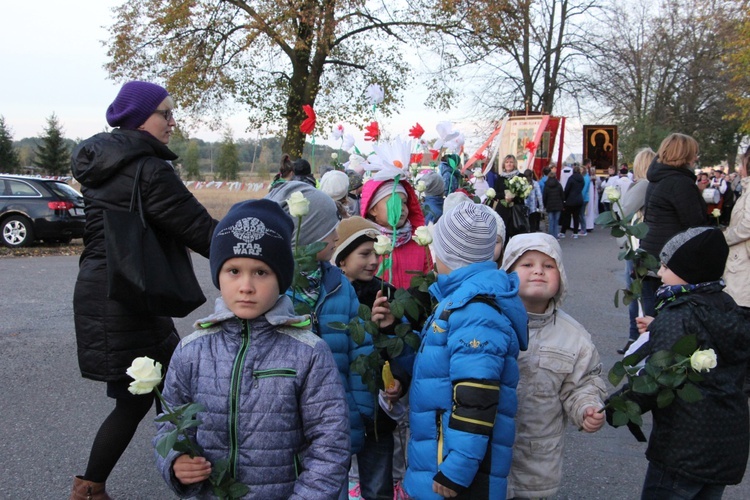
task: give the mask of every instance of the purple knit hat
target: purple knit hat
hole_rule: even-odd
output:
[[[135,130],[144,123],[153,113],[164,99],[169,96],[168,92],[162,87],[156,84],[140,81],[132,81],[124,84],[113,102],[108,108],[105,116],[109,126]]]

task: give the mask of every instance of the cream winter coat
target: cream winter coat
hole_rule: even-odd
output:
[[[509,269],[527,251],[536,250],[548,255],[556,261],[560,274],[560,287],[544,314],[529,313],[529,350],[520,353],[518,360],[520,379],[517,390],[518,410],[516,417],[516,437],[513,450],[513,459],[509,481],[508,498],[518,497],[527,498],[552,497],[557,493],[561,482],[563,449],[566,425],[569,419],[576,427],[582,427],[584,410],[590,406],[601,408],[606,394],[606,387],[601,377],[602,367],[598,352],[585,328],[559,308],[565,293],[567,282],[559,245],[553,237],[542,233],[531,233],[516,236],[509,241],[503,262],[503,269]]]
[[[750,307],[750,204],[748,200],[750,196],[750,177],[746,177],[741,180],[742,194],[736,202],[732,211],[730,223],[724,234],[730,249],[724,274],[726,285],[725,291],[734,299],[737,304],[743,307]]]

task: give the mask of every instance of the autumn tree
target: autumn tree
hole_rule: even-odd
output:
[[[366,85],[377,82],[385,88],[386,96],[378,111],[387,117],[400,104],[410,71],[401,49],[407,33],[413,30],[464,30],[461,18],[441,17],[438,21],[431,18],[432,3],[422,0],[394,4],[383,0],[299,0],[295,2],[224,0],[154,2],[149,0],[132,0],[115,9],[115,20],[108,46],[109,61],[107,68],[111,76],[119,80],[136,77],[163,81],[182,107],[195,116],[211,112],[217,117],[229,98],[247,107],[250,129],[282,125],[285,129],[284,152],[300,156],[306,138],[298,128],[305,117],[301,106],[311,104],[325,124],[341,119],[362,122],[369,105],[364,96]]]
[[[750,7],[746,1],[737,7],[740,13],[736,35],[729,43],[729,52],[726,57],[727,69],[727,75],[730,79],[729,95],[734,108],[730,111],[729,116],[740,121],[741,125],[741,131],[745,134],[750,135]]]
[[[70,174],[71,154],[70,150],[63,137],[63,130],[54,112],[47,120],[47,125],[42,136],[36,150],[36,158],[33,163],[37,166],[42,168],[50,175],[64,176]]]
[[[7,173],[14,173],[18,171],[20,167],[20,161],[18,153],[13,145],[12,131],[6,124],[4,117],[0,114],[0,172]]]
[[[199,162],[200,156],[200,149],[197,141],[191,139],[188,143],[182,158],[182,163],[187,179],[192,180],[202,180],[202,176],[200,172]]]
[[[233,181],[238,179],[239,169],[240,163],[238,149],[230,130],[227,130],[220,145],[217,160],[217,175],[219,179]]]
[[[631,159],[638,148],[649,145],[655,150],[663,138],[671,132],[680,132],[692,135],[700,143],[702,163],[712,165],[724,160],[733,161],[739,140],[739,121],[727,118],[733,108],[728,96],[729,84],[724,62],[730,41],[736,37],[732,23],[727,21],[736,15],[734,2],[715,0],[667,0],[657,8],[646,0],[613,3],[611,14],[591,45],[594,65],[591,80],[591,96],[607,107],[620,127],[620,154]]]

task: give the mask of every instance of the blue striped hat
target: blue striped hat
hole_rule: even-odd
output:
[[[451,271],[475,263],[492,261],[497,240],[497,223],[489,207],[475,203],[471,201],[461,203],[440,218],[435,227],[433,237],[433,247],[436,257]]]

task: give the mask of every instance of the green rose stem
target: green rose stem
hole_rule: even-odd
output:
[[[189,449],[189,453],[190,459],[201,455],[200,451],[198,450],[193,442],[188,435],[186,430],[182,429],[181,433],[185,438]],[[172,417],[176,419],[178,418],[176,414],[169,406],[166,401],[157,387],[153,387],[153,391],[158,398],[162,406],[167,412]]]

